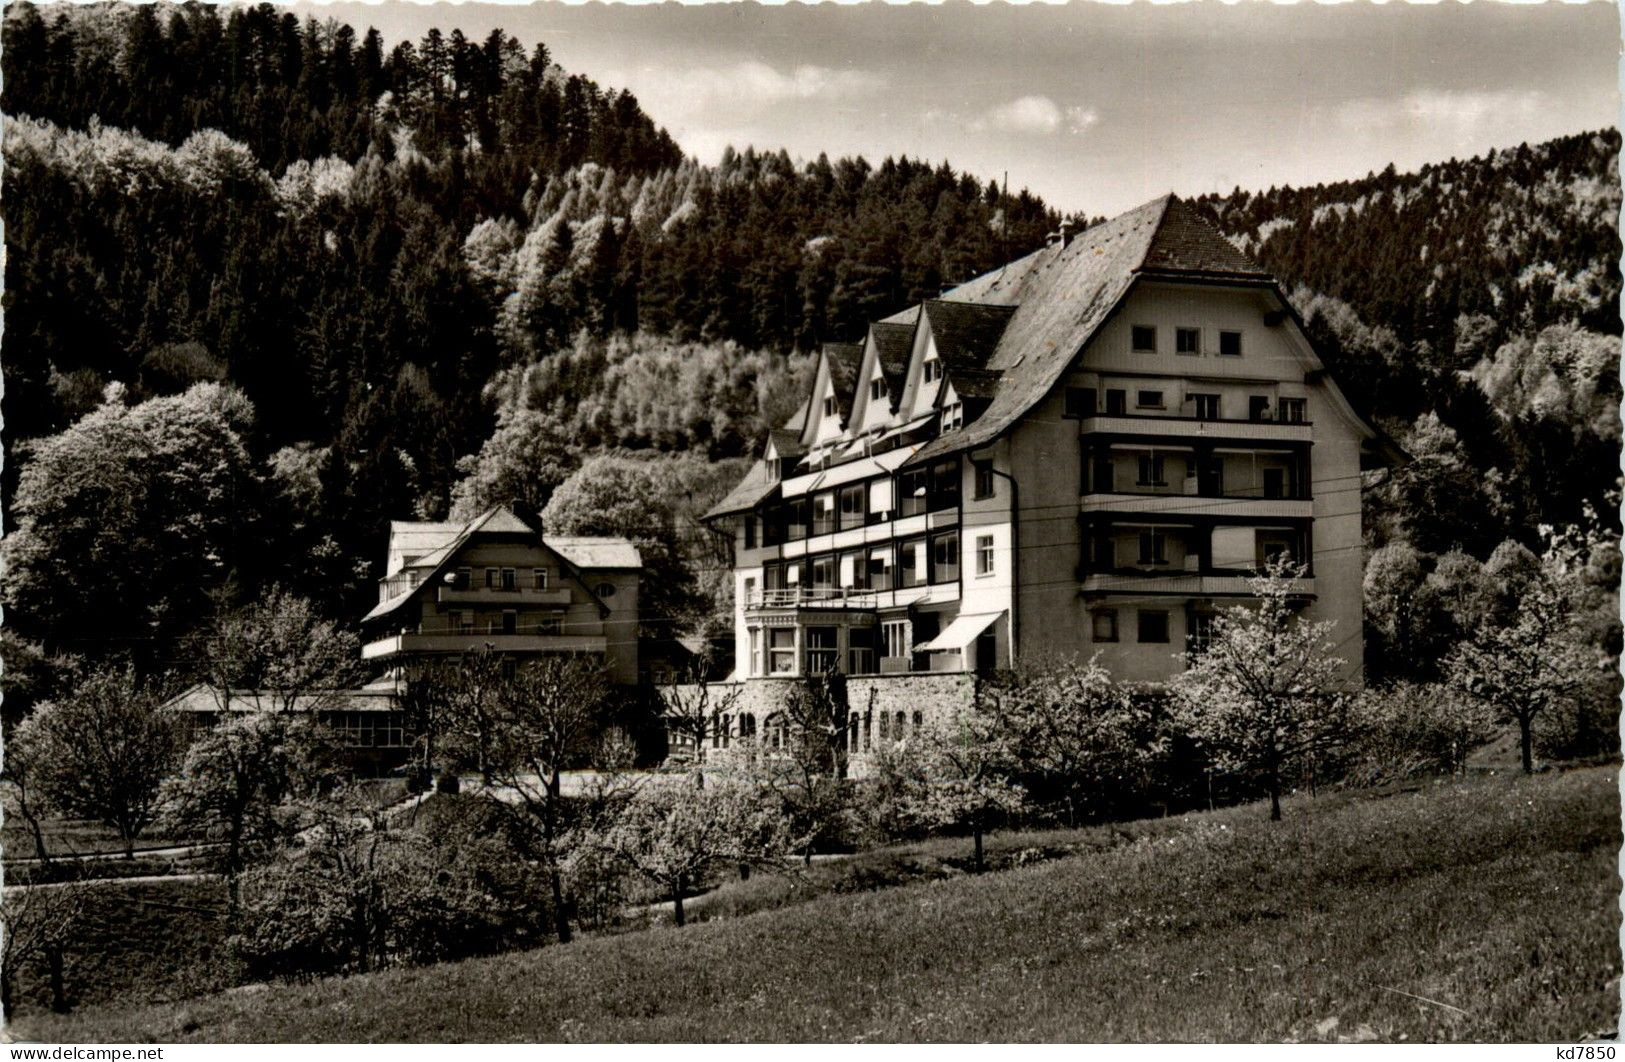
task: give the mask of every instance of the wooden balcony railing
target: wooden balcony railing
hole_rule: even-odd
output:
[[[745,608],[789,608],[806,607],[872,609],[876,607],[876,592],[868,589],[843,588],[790,587],[792,588],[757,590],[748,595],[745,604]]]

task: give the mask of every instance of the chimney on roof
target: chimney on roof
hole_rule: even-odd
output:
[[[1058,230],[1047,235],[1046,241],[1049,246],[1058,246],[1063,249],[1069,245],[1073,237],[1072,222],[1068,219],[1064,219],[1060,222]]]

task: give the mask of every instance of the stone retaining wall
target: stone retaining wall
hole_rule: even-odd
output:
[[[846,683],[848,710],[858,716],[856,749],[849,753],[849,771],[852,777],[862,777],[870,770],[873,750],[883,741],[897,740],[899,713],[907,735],[917,726],[932,726],[950,717],[955,710],[974,702],[979,677],[970,672],[919,673],[847,678]],[[764,734],[768,718],[781,711],[791,688],[806,680],[799,678],[752,678],[737,683],[709,683],[711,704],[739,689],[739,697],[730,707],[733,734],[737,735],[740,716],[751,715],[758,737]],[[715,742],[706,752],[706,763],[724,766],[737,755],[736,742],[730,740],[728,749]],[[886,716],[884,731],[879,717]]]

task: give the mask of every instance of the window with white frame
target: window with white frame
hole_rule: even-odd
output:
[[[890,658],[906,657],[910,655],[910,620],[899,620],[887,621],[881,626],[886,656]]]
[[[928,384],[939,380],[942,375],[942,366],[940,360],[934,356],[925,360],[922,365],[922,374],[923,382]]]
[[[884,380],[880,378],[876,378],[870,382],[869,397],[871,401],[879,401],[886,397],[886,385]]]
[[[1220,395],[1211,393],[1192,393],[1187,396],[1194,405],[1194,414],[1196,418],[1204,420],[1214,420],[1219,418],[1219,407]]]
[[[795,674],[795,631],[791,628],[771,628],[769,634],[769,670],[772,675]]]
[[[549,586],[549,574],[547,569],[543,568],[535,568],[533,571],[533,587],[537,590],[547,590]]]
[[[953,431],[963,426],[963,405],[959,402],[953,402],[943,408],[941,416],[941,431],[946,432]]]
[[[975,544],[976,566],[976,575],[981,576],[992,575],[995,569],[994,550],[994,535],[978,535]]]

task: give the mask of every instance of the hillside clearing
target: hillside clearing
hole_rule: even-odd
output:
[[[490,1040],[655,1041],[712,1040],[1267,1040],[1365,1038],[1387,1040],[1561,1040],[1612,1031],[1617,1019],[1619,974],[1616,853],[1620,845],[1617,768],[1595,768],[1554,775],[1444,782],[1382,799],[1324,802],[1292,799],[1279,825],[1226,812],[1184,817],[1164,833],[1114,850],[998,873],[818,899],[793,907],[678,929],[660,928],[510,956],[300,985],[265,986],[162,1007],[102,1008],[64,1017],[26,1016],[14,1031],[27,1037],[69,1041]]]

